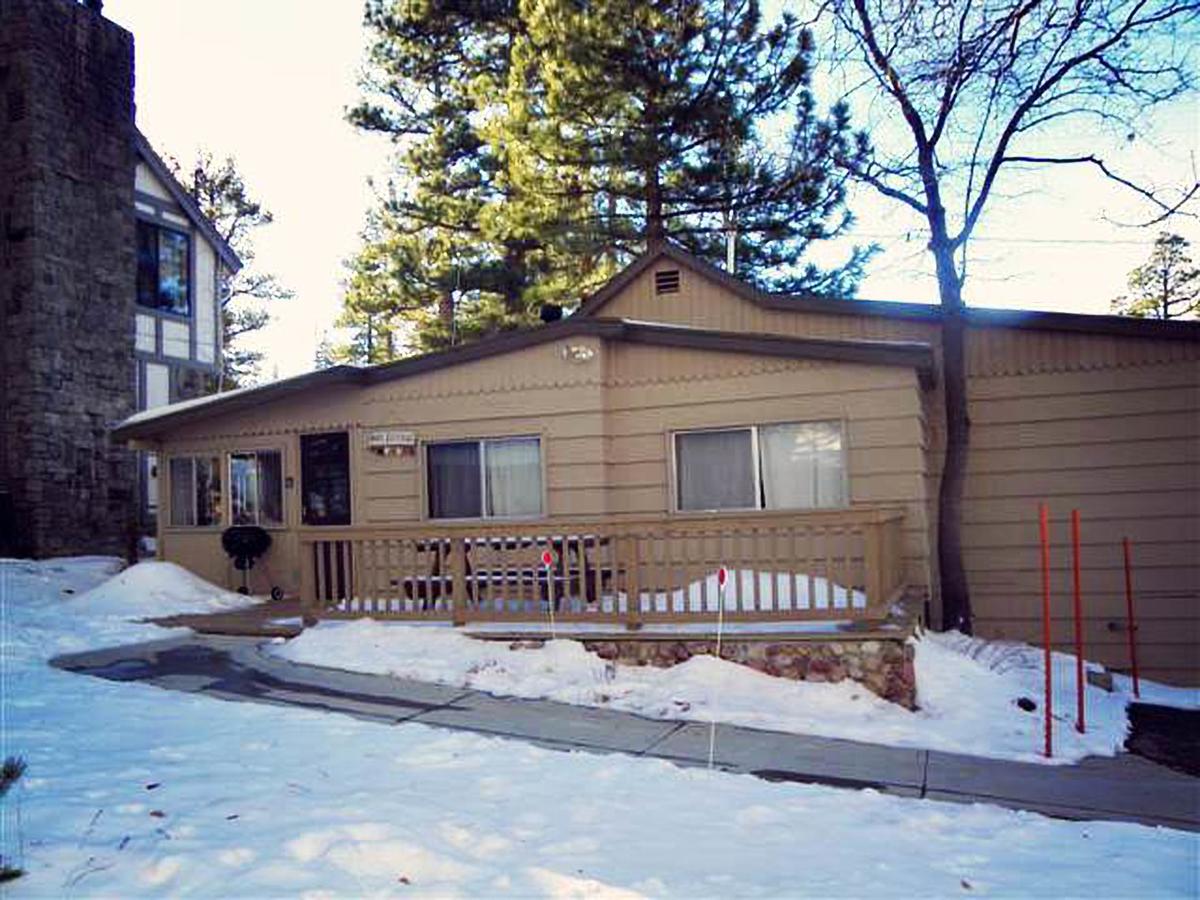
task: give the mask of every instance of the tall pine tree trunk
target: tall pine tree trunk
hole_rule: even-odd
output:
[[[646,231],[646,243],[648,251],[656,249],[664,243],[666,235],[663,207],[662,189],[658,163],[655,161],[648,164],[645,171]]]
[[[502,289],[506,313],[519,321],[524,311],[523,286],[527,280],[525,276],[527,250],[524,245],[508,244],[504,250],[504,272],[502,278]]]
[[[447,345],[453,345],[455,341],[455,301],[452,290],[447,289],[442,292],[438,302],[438,318],[444,330]]]
[[[945,443],[943,465],[938,501],[938,524],[937,543],[943,628],[972,633],[972,615],[968,584],[963,560],[961,531],[962,505],[969,445],[969,428],[965,350],[966,328],[961,279],[955,267],[953,249],[943,230],[935,229],[930,245],[935,259],[941,306],[942,375],[945,410]]]

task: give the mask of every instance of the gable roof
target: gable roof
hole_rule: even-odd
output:
[[[923,387],[931,387],[935,379],[934,355],[929,345],[917,342],[820,339],[706,330],[676,325],[607,318],[574,317],[526,330],[504,333],[476,342],[372,367],[339,366],[312,372],[257,387],[237,390],[144,411],[129,417],[111,431],[113,440],[134,440],[154,438],[176,426],[255,407],[320,387],[346,384],[365,387],[521,350],[568,337],[588,336],[634,344],[753,354],[782,358],[825,360],[915,368]]]
[[[135,147],[140,158],[162,184],[193,225],[211,244],[221,260],[232,272],[236,272],[242,268],[242,262],[234,250],[203,213],[194,199],[178,181],[167,165],[156,152],[142,132],[135,128]]]
[[[644,253],[583,302],[575,316],[594,316],[612,299],[658,262],[665,259],[720,285],[742,299],[766,309],[788,312],[889,317],[938,323],[942,316],[941,306],[934,304],[832,298],[813,295],[780,294],[765,292],[673,244],[665,243],[657,249]],[[966,307],[966,316],[969,326],[1023,328],[1195,341],[1200,340],[1200,321],[1168,321],[1121,316],[988,308]]]

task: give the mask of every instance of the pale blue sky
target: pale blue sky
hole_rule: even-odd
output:
[[[371,195],[366,178],[386,172],[389,144],[383,139],[359,135],[344,121],[343,110],[357,99],[356,77],[365,48],[358,0],[110,0],[104,14],[135,33],[137,97],[139,125],[159,151],[188,159],[198,147],[234,156],[251,187],[277,218],[258,238],[259,263],[296,291],[295,299],[276,308],[276,320],[261,335],[267,355],[266,376],[294,374],[311,368],[316,341],[339,313],[343,260],[353,253]],[[1145,219],[1145,206],[1087,172],[1059,168],[1049,174],[1005,181],[982,222],[974,248],[966,298],[972,304],[1101,313],[1122,289],[1127,272],[1146,257],[1155,232],[1117,227],[1105,220]],[[859,240],[883,243],[885,251],[875,259],[859,295],[876,299],[933,301],[937,295],[917,218],[905,208],[861,190],[852,198]],[[1163,183],[1187,181],[1200,154],[1200,106],[1194,97],[1158,115],[1153,142],[1143,140],[1123,152],[1123,170]],[[1172,227],[1200,243],[1195,222],[1178,221]],[[835,259],[844,248],[833,247],[817,256]]]

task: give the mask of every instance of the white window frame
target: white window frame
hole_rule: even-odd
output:
[[[499,521],[536,521],[546,515],[547,499],[546,459],[544,454],[545,438],[543,434],[513,434],[482,437],[438,439],[423,441],[421,458],[422,478],[422,493],[421,502],[423,519],[427,521],[453,523],[458,522]],[[516,441],[519,440],[536,440],[538,445],[539,478],[540,484],[539,511],[534,515],[511,516],[490,515],[487,511],[487,491],[486,452],[484,445],[490,442]],[[481,514],[477,517],[434,517],[430,509],[430,475],[428,466],[429,448],[449,444],[473,444],[479,445],[480,506]]]
[[[815,511],[845,509],[850,507],[849,460],[846,436],[847,432],[845,420],[838,418],[816,418],[812,419],[775,421],[751,424],[727,425],[672,430],[668,434],[668,447],[670,463],[670,511],[677,514],[731,514],[756,511]],[[839,430],[842,482],[842,494],[846,502],[840,506],[791,507],[769,508],[764,506],[761,475],[761,458],[759,440],[759,429],[777,426],[800,426],[814,424],[836,424]],[[755,488],[755,506],[696,509],[685,509],[680,507],[679,486],[679,468],[677,435],[736,432],[747,430],[751,431],[751,445],[753,476]]]

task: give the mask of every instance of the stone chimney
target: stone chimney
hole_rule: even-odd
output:
[[[108,443],[107,428],[136,409],[137,386],[133,345],[135,265],[134,174],[133,35],[100,16],[100,0],[3,0],[0,4],[0,392],[0,552],[44,556],[86,552],[123,553],[135,506],[136,483],[133,453]]]

